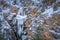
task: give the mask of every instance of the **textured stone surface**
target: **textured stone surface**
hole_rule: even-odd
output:
[[[33,37],[36,37],[36,40],[40,40],[40,38],[41,38],[45,40],[59,40],[60,38],[60,8],[59,10],[60,3],[56,0],[56,3],[55,0],[48,0],[50,1],[46,0],[45,1],[43,0],[11,0],[13,1],[9,0],[0,0],[0,7],[1,5],[0,9],[1,7],[0,18],[0,24],[2,24],[1,29],[3,32],[1,33],[5,33],[4,36],[6,36],[7,40],[8,40],[9,37],[11,40],[20,40],[24,39],[23,38],[27,40],[32,40]],[[21,33],[21,35],[17,35],[20,34]],[[26,35],[27,38],[25,38]],[[56,8],[58,9],[55,9]],[[5,22],[7,23],[4,23]],[[10,29],[7,29],[8,28]],[[16,39],[15,38],[16,36]]]

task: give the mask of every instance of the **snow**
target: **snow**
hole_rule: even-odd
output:
[[[50,30],[48,31],[54,34],[60,35],[60,33],[58,33],[53,30]]]
[[[12,23],[15,24],[16,24],[16,18],[13,18],[13,19]]]
[[[60,0],[56,0],[56,3],[60,2]]]
[[[2,20],[4,19],[2,15],[0,15],[0,21],[4,21]]]
[[[27,15],[21,16],[22,15],[17,15],[16,18],[19,19],[24,19],[28,16]]]
[[[53,7],[52,7],[48,9],[44,9],[46,10],[41,14],[48,14],[47,18],[48,17],[51,17],[51,14],[53,14]]]
[[[28,15],[23,15],[23,7],[20,7],[20,8],[16,17],[17,21],[18,19],[18,24],[21,24],[22,25],[27,16]]]
[[[25,11],[22,10],[24,9],[25,6],[24,5],[24,3],[23,4],[20,1],[22,1],[22,0],[16,0],[16,4],[14,4],[14,2],[15,0],[5,0],[7,4],[9,4],[10,5],[10,8],[3,8],[3,7],[1,7],[2,8],[2,13],[0,14],[0,21],[2,25],[2,31],[4,31],[4,29],[10,29],[11,27],[8,22],[9,20],[12,20],[12,22],[14,26],[17,27],[17,32],[19,36],[22,34],[22,31],[24,33],[24,30],[23,30],[23,23],[24,23],[24,21],[26,20],[26,18],[28,18],[27,15],[25,15],[25,13],[24,13]],[[32,21],[31,24],[29,26],[31,26],[29,29],[29,30],[31,30],[32,32],[35,32],[35,31],[37,27],[41,26],[41,25],[43,25],[43,22],[44,22],[43,19],[41,20],[40,16],[37,18],[35,17],[33,18],[33,17],[30,17]],[[43,5],[41,1],[43,0],[32,0],[32,3],[28,7],[26,7],[27,11],[30,12],[30,9],[38,9],[38,11],[37,12],[40,13],[42,9],[42,7],[39,8],[38,4],[41,3]],[[60,12],[60,7],[58,7],[58,10],[55,11],[53,11],[53,7],[49,6],[47,7],[47,9],[45,9],[45,11],[42,13],[42,15],[44,17],[46,16],[48,18],[48,17],[51,17],[51,14]],[[11,10],[10,10],[11,8],[16,7],[19,8],[17,15],[16,13],[11,13]],[[51,33],[60,35],[60,33],[58,33],[53,30],[49,30]],[[5,15],[3,16],[3,15],[1,15],[2,13],[8,14],[6,18],[8,19],[8,21],[4,19],[4,17]],[[25,34],[22,35],[22,40],[25,40],[26,39],[26,35]],[[35,23],[36,20],[38,20],[39,21],[39,24]],[[17,16],[15,18],[13,17],[15,15]],[[60,0],[56,1],[59,2]],[[17,24],[17,26],[14,25]],[[24,2],[26,3],[25,1],[23,1]],[[46,13],[47,15],[45,15]],[[58,28],[60,28],[59,26]],[[33,4],[33,3],[35,3]],[[29,8],[31,8],[29,9]],[[9,15],[9,14],[11,14]],[[42,24],[40,25],[40,24]],[[26,0],[27,1],[27,0]],[[23,7],[22,7],[23,6]],[[39,8],[39,9],[38,8]],[[44,15],[43,14],[44,14]],[[31,26],[32,25],[32,26]],[[47,26],[47,25],[46,25]]]
[[[5,19],[2,23],[2,28],[5,29],[10,29],[11,27]]]
[[[25,40],[26,39],[26,35],[23,35],[22,38],[22,40]]]
[[[8,20],[12,20],[13,15],[9,15],[7,18]]]
[[[56,13],[60,12],[60,7],[57,7],[59,8],[55,11],[53,12]]]
[[[11,15],[16,15],[16,13],[11,13]]]
[[[11,6],[19,8],[20,6],[17,5],[13,5]]]
[[[30,8],[34,9],[35,8],[37,7],[35,6],[30,6]]]
[[[36,3],[41,3],[43,1],[41,0],[31,0]]]
[[[4,13],[9,13],[10,11],[10,9],[6,9],[1,11]]]

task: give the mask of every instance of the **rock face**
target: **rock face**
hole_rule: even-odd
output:
[[[37,11],[33,10],[32,9],[31,14],[34,18],[35,17],[38,15]]]
[[[14,7],[11,9],[12,13],[18,13],[18,8],[16,7]]]
[[[45,20],[44,24],[45,23],[47,26],[48,24],[50,28],[49,32],[51,33],[52,37],[56,39],[57,40],[59,39],[59,36],[58,35],[60,34],[59,30],[60,30],[59,26],[60,26],[60,24],[59,24],[60,22],[57,22],[60,20],[60,17],[59,16],[60,14],[55,14],[53,14],[51,18],[49,20]],[[47,34],[47,33],[46,32],[46,34]],[[53,39],[52,38],[52,40],[53,40]]]
[[[30,27],[31,19],[30,18],[26,20],[25,25],[26,27]]]
[[[1,35],[5,37],[3,37],[4,39],[5,40],[43,40],[41,39],[46,40],[60,40],[60,4],[59,0],[0,0],[0,27],[1,25],[0,30],[3,35]]]
[[[60,26],[60,21],[59,23],[60,18],[60,14],[54,14],[52,18],[54,22],[56,22],[57,25]],[[54,16],[55,16],[55,17],[54,18]]]
[[[48,30],[47,28],[42,29],[44,30],[43,34],[44,40],[52,40],[52,38],[53,38],[51,34]]]

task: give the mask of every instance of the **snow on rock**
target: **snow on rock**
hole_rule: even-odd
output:
[[[13,16],[17,14],[15,13],[11,13],[7,18],[8,20],[12,20]]]
[[[24,22],[25,22],[26,19],[28,19],[30,17],[31,18],[31,21],[30,21],[30,18],[29,21],[26,22],[26,25],[28,25],[26,27],[29,30],[33,32],[37,32],[35,31],[37,27],[39,27],[41,26],[44,25],[44,20],[43,17],[47,19],[48,17],[51,17],[51,14],[55,13],[60,12],[60,8],[58,7],[58,10],[55,11],[53,11],[53,6],[48,6],[47,9],[44,9],[45,11],[43,13],[41,13],[41,10],[43,10],[42,7],[45,8],[45,7],[43,7],[44,6],[42,2],[43,0],[31,0],[32,1],[31,3],[28,3],[28,1],[26,0],[25,2],[24,0],[3,0],[3,1],[6,1],[6,4],[8,4],[9,6],[8,8],[4,7],[3,6],[1,7],[2,9],[0,11],[2,10],[2,13],[0,14],[0,21],[2,25],[2,31],[4,31],[4,29],[10,29],[12,26],[10,26],[11,24],[10,24],[10,20],[11,20],[11,23],[14,23],[12,24],[13,25],[13,27],[16,27],[17,29],[16,28],[18,35],[20,36],[21,34],[23,35],[21,36],[22,37],[22,40],[25,40],[26,39],[26,35],[24,34],[24,30],[23,30],[24,28],[23,27],[25,27],[23,24],[23,23],[25,24]],[[29,10],[34,9],[34,10],[39,10],[36,12],[39,13],[39,15],[38,16],[35,16],[35,12],[34,13],[32,12],[32,14],[34,17],[32,17],[30,13],[31,11]],[[54,30],[49,30],[52,33],[54,34],[60,35],[60,33],[55,32]],[[28,14],[28,15],[25,15],[24,11],[25,12],[25,9],[24,9],[26,5],[28,6],[26,8],[27,9],[26,14]],[[12,11],[12,8],[15,7],[17,8],[17,12],[16,11],[15,8],[14,8],[14,10]],[[26,1],[27,1],[27,4],[26,4]],[[27,13],[27,11],[28,11],[29,13]],[[40,15],[40,13],[42,14]],[[29,16],[28,18],[27,16]],[[6,20],[4,18],[6,18]],[[40,7],[41,4],[41,7]],[[3,16],[2,13],[3,13]],[[4,16],[5,13],[5,16]],[[31,22],[31,23],[28,23]],[[58,2],[59,0],[57,2]],[[47,14],[45,15],[45,14]],[[38,17],[38,16],[40,16]],[[45,17],[45,16],[47,16]],[[58,27],[60,29],[60,28]],[[28,5],[27,4],[28,4]],[[1,5],[0,5],[1,6]],[[8,14],[8,15],[7,15]],[[30,14],[30,15],[29,14]],[[36,14],[37,15],[37,14]],[[7,15],[7,16],[6,16]],[[5,16],[6,16],[6,17]],[[42,16],[42,17],[41,17]],[[41,18],[40,18],[41,17]],[[42,18],[42,19],[41,19]],[[7,20],[8,19],[8,20]],[[8,22],[9,22],[9,23]],[[9,24],[10,24],[10,25]],[[16,25],[15,25],[16,24]],[[29,26],[29,27],[28,26]],[[23,32],[23,33],[22,33]],[[30,33],[30,32],[29,32]],[[27,34],[28,35],[28,34]],[[8,40],[8,39],[7,40]]]
[[[60,12],[60,7],[57,7],[59,8],[55,11],[53,12],[56,13]]]
[[[60,2],[60,0],[56,0],[56,3]]]
[[[51,31],[51,33],[56,35],[60,35],[60,33],[58,33],[53,30],[49,30],[50,33]]]
[[[31,0],[36,3],[41,3],[43,1],[41,0]]]
[[[10,29],[11,27],[8,23],[4,18],[5,17],[1,16],[2,20],[1,22],[3,30],[4,29]]]
[[[3,13],[9,13],[10,11],[10,9],[5,9],[7,10],[2,10]]]
[[[42,14],[47,14],[48,16],[46,17],[51,17],[51,14],[53,14],[53,7],[50,8],[45,10]]]

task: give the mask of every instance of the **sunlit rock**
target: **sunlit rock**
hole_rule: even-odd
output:
[[[26,20],[25,25],[26,27],[30,27],[31,19],[30,18]]]
[[[11,9],[12,13],[16,13],[17,15],[18,11],[18,8],[16,7],[14,7]]]

